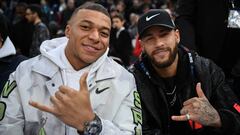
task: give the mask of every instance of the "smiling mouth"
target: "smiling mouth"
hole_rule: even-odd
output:
[[[100,49],[92,46],[90,45],[85,45],[87,44],[83,45],[86,51],[87,50],[89,52],[95,53],[99,51]]]
[[[153,50],[152,55],[164,55],[168,53],[170,51],[167,49],[159,49],[154,51]]]

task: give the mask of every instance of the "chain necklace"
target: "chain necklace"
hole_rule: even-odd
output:
[[[175,85],[173,90],[171,91],[173,92],[166,92],[167,97],[169,100],[167,100],[171,102],[169,102],[171,107],[172,106],[175,104],[177,98],[176,93],[176,85]],[[170,99],[173,95],[173,98],[170,100]]]

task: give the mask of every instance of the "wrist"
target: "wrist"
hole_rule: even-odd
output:
[[[102,123],[100,118],[95,114],[94,113],[94,117],[93,120],[84,122],[83,124],[83,128],[79,128],[81,129],[77,131],[79,134],[80,135],[96,135],[100,134],[100,133],[102,130]]]
[[[89,122],[94,120],[96,116],[96,115],[94,112],[90,114],[89,112],[89,115],[85,117],[85,120],[81,120],[84,122],[80,122],[78,125],[77,127],[76,125],[76,129],[79,131],[84,131],[85,124]]]

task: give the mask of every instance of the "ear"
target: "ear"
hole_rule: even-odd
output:
[[[70,30],[70,25],[67,25],[65,29],[65,35],[68,39],[70,37],[70,33],[71,29]]]
[[[145,51],[144,46],[144,42],[143,44],[142,40],[138,39],[143,53]]]
[[[177,43],[181,42],[180,41],[180,34],[178,29],[175,30],[175,35]]]

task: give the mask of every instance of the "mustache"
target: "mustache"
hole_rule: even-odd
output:
[[[171,48],[167,47],[165,48],[157,48],[151,53],[152,55],[156,54],[160,52],[168,51],[171,52]]]

